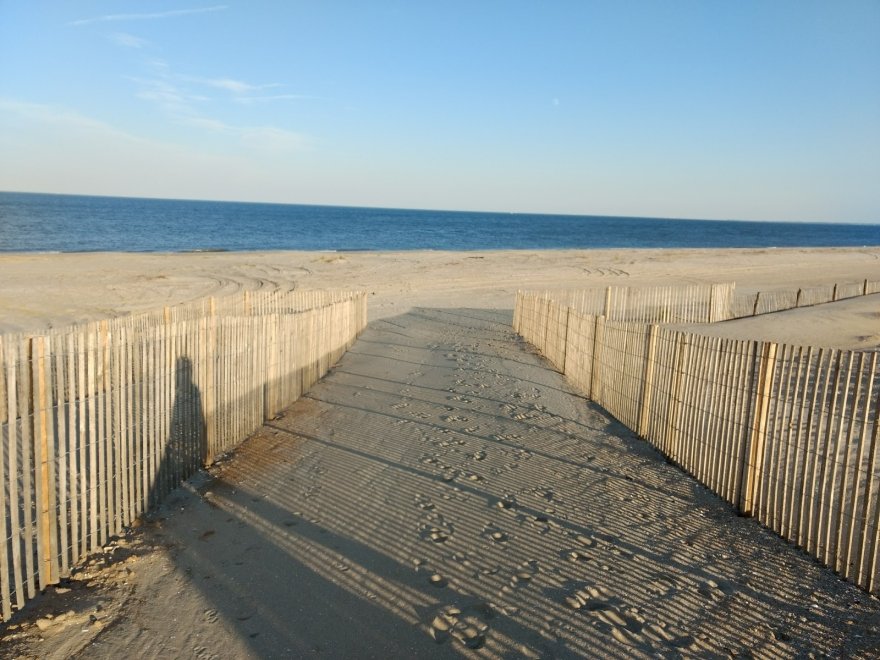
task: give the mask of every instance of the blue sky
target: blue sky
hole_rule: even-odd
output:
[[[0,0],[0,190],[422,208],[675,217],[880,222],[880,1],[794,1],[632,0],[586,1],[278,2],[143,2]]]

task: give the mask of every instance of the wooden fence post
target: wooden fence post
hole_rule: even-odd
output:
[[[656,324],[649,325],[649,330],[647,342],[648,346],[643,382],[643,386],[642,401],[640,407],[639,423],[637,431],[639,436],[644,439],[647,438],[649,414],[653,397],[654,364],[655,364],[657,336],[659,326]]]
[[[741,493],[739,498],[741,511],[746,514],[752,514],[762,477],[767,428],[778,344],[773,342],[765,342],[762,351],[758,380],[758,388],[752,408],[754,412],[752,430],[748,451],[744,452],[743,457],[746,462],[743,467],[745,476]]]
[[[592,357],[590,397],[594,402],[599,402],[601,398],[601,389],[602,385],[599,365],[601,357],[601,348],[604,340],[605,316],[601,315],[595,318],[594,343]]]
[[[200,458],[205,465],[212,463],[217,442],[217,414],[215,380],[216,376],[215,372],[217,356],[217,320],[215,299],[211,297],[209,303],[209,316],[206,329],[205,358],[206,363],[203,412],[204,416],[204,443],[203,454]]]
[[[670,393],[670,412],[667,422],[669,426],[669,433],[667,437],[667,451],[670,458],[680,465],[679,443],[680,439],[680,417],[682,402],[682,391],[685,380],[684,374],[685,356],[688,351],[689,345],[683,332],[677,332],[676,349],[677,356],[673,374],[673,383]]]
[[[53,572],[53,532],[52,508],[55,490],[53,480],[54,437],[50,439],[49,414],[51,409],[46,378],[46,363],[47,337],[30,337],[31,367],[31,376],[30,409],[32,413],[34,453],[34,467],[36,486],[36,515],[38,562],[36,568],[41,590],[54,581],[56,571]]]
[[[713,284],[710,289],[709,298],[707,307],[707,311],[706,322],[711,324],[715,320],[714,317],[715,317],[714,310],[717,303],[717,284]]]

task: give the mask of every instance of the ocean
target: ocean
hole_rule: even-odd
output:
[[[350,251],[442,250],[649,248],[845,247],[880,245],[880,225],[723,221],[650,218],[444,211],[103,197],[0,192],[0,251],[79,252],[100,251],[161,252],[273,250]]]

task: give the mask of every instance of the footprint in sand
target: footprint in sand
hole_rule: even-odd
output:
[[[537,528],[539,534],[544,535],[548,534],[555,527],[559,525],[554,522],[547,516],[539,514],[531,517],[530,520],[533,526]]]
[[[497,544],[501,544],[505,543],[509,540],[509,536],[504,532],[493,524],[489,523],[482,529],[482,535],[490,541]]]
[[[656,578],[646,585],[646,592],[653,597],[663,597],[677,592],[677,583],[671,576],[657,576]]]
[[[592,548],[596,546],[597,542],[594,537],[588,536],[581,534],[577,534],[573,536],[577,542],[582,546],[586,548]]]
[[[732,591],[731,587],[728,584],[711,579],[707,579],[699,584],[697,590],[700,595],[717,602],[721,600]]]
[[[427,525],[422,525],[420,528],[420,537],[424,540],[430,541],[437,544],[444,543],[448,541],[452,533],[451,529],[443,529],[442,527]]]
[[[424,511],[432,511],[437,507],[427,496],[421,495],[417,495],[415,499],[416,506],[420,509]]]
[[[216,660],[220,657],[218,655],[211,652],[207,647],[201,646],[197,646],[193,648],[193,657],[199,660]]]
[[[443,576],[438,573],[432,573],[428,578],[428,583],[432,586],[439,588],[447,586],[448,582]]]
[[[530,584],[532,579],[539,571],[539,562],[533,558],[522,563],[514,573],[510,581],[510,585],[513,587],[521,588]]]
[[[429,627],[429,631],[433,639],[439,644],[443,643],[452,638],[470,649],[479,649],[485,644],[486,636],[489,631],[489,626],[485,621],[495,615],[489,604],[479,603],[468,607],[462,608],[452,605],[444,606],[432,619]]]
[[[571,608],[577,610],[583,609],[587,611],[606,608],[610,606],[609,599],[610,595],[606,590],[599,586],[586,586],[582,588],[573,590],[564,597],[564,602]]]
[[[589,555],[581,550],[575,549],[562,551],[563,557],[569,561],[575,563],[585,563],[591,561],[593,558]]]
[[[588,586],[572,591],[564,597],[564,602],[572,609],[584,612],[593,619],[597,628],[621,644],[651,653],[659,651],[661,654],[670,647],[678,648],[693,645],[694,639],[682,634],[663,623],[658,624],[647,621],[638,608],[625,606],[621,601],[600,586]]]

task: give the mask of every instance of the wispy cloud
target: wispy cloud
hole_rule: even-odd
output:
[[[273,152],[300,151],[309,145],[309,138],[302,134],[271,126],[236,126],[214,119],[199,116],[180,119],[182,123],[190,126],[235,138],[241,146],[254,151]]]
[[[56,125],[75,129],[81,132],[89,131],[113,136],[117,138],[135,141],[140,139],[105,122],[82,115],[75,111],[62,107],[4,98],[0,97],[0,112],[4,112],[26,119],[30,121],[47,125]]]
[[[206,78],[190,76],[178,76],[179,79],[214,88],[224,90],[237,95],[243,95],[267,89],[282,87],[281,83],[257,84],[253,84],[242,81],[229,78]]]
[[[205,103],[211,100],[206,97],[188,92],[166,79],[152,79],[148,80],[132,78],[141,88],[136,97],[154,104],[172,121],[199,130],[221,135],[233,140],[241,147],[253,151],[269,152],[276,153],[301,150],[309,146],[310,141],[305,135],[273,126],[246,126],[231,124],[204,114]]]
[[[246,105],[258,103],[266,103],[275,101],[298,100],[312,100],[319,97],[308,95],[286,94],[277,94],[279,95],[255,96],[243,96],[235,98],[234,101],[237,103]]]
[[[69,24],[76,26],[102,22],[137,21],[144,20],[152,20],[170,18],[181,16],[214,12],[227,10],[228,5],[215,5],[215,6],[196,8],[169,10],[161,12],[145,13],[111,14],[81,19],[72,22]]]
[[[165,112],[174,115],[190,116],[198,113],[194,105],[209,100],[205,96],[190,93],[180,88],[165,78],[155,78],[147,79],[132,77],[128,78],[140,87],[136,94],[137,98],[157,104]]]
[[[286,153],[308,149],[312,141],[307,135],[272,126],[239,126],[203,116],[179,116],[174,119],[181,124],[229,138],[231,143],[241,149],[266,155]],[[148,144],[152,141],[119,129],[105,122],[93,119],[66,108],[22,101],[0,97],[0,116],[6,113],[39,125],[60,127],[64,131],[73,131],[80,136],[99,135],[106,139],[112,139],[121,144]]]
[[[165,116],[174,123],[223,137],[227,143],[249,151],[275,154],[301,150],[311,145],[308,137],[296,132],[270,125],[249,125],[242,123],[232,123],[216,118],[215,112],[222,112],[217,102],[232,100],[244,104],[261,100],[308,98],[290,94],[264,95],[256,96],[256,92],[285,86],[279,83],[255,84],[230,77],[201,77],[176,73],[168,63],[162,60],[154,60],[148,63],[154,75],[146,77],[126,77],[137,85],[136,97],[152,104]],[[210,90],[222,90],[226,99],[212,97]],[[239,110],[227,116],[238,115]],[[228,104],[224,109],[230,111]]]
[[[118,45],[129,48],[139,49],[149,45],[150,41],[124,32],[118,32],[109,35],[110,40]]]

